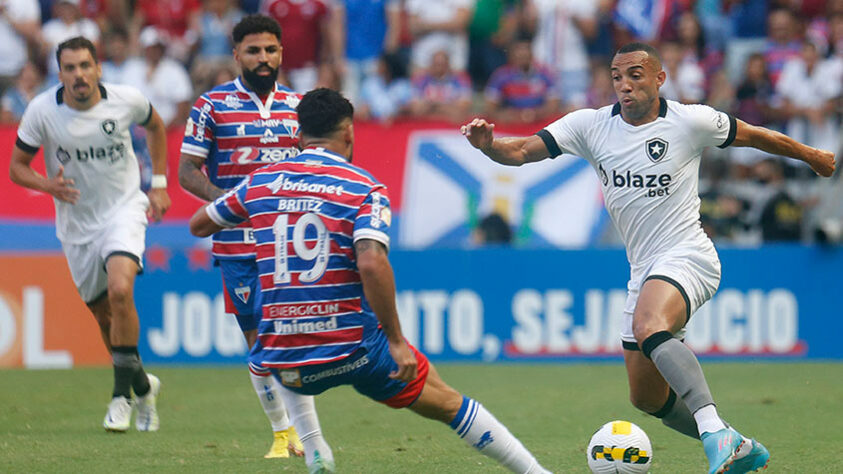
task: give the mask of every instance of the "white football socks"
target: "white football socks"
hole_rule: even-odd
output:
[[[317,453],[322,458],[333,463],[333,454],[323,436],[317,415],[313,396],[302,395],[285,388],[279,384],[278,389],[279,394],[288,408],[294,425],[304,447],[306,464],[311,465]]]
[[[290,424],[285,405],[280,396],[278,382],[268,373],[265,375],[259,375],[250,370],[250,376],[252,383],[263,409],[271,424],[273,431],[280,431],[288,429]]]
[[[452,429],[471,446],[477,449],[483,454],[496,460],[512,471],[518,473],[543,473],[548,472],[541,467],[533,455],[490,413],[479,402],[464,396],[462,405],[456,417],[450,424]]]
[[[698,430],[701,436],[706,432],[710,432],[712,433],[726,428],[725,424],[719,416],[716,409],[715,405],[709,404],[694,412],[693,416],[697,423]]]

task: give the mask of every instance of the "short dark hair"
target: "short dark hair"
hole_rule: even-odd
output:
[[[61,68],[61,64],[60,59],[61,55],[64,50],[74,50],[85,49],[89,50],[96,64],[98,60],[96,49],[93,43],[85,37],[80,36],[76,36],[65,41],[59,44],[56,51],[56,58],[59,68]]]
[[[246,35],[261,33],[269,33],[275,36],[280,42],[282,33],[281,27],[276,20],[268,16],[260,14],[252,14],[244,17],[235,25],[232,31],[233,44],[240,44]]]
[[[633,42],[625,45],[618,49],[615,55],[641,51],[645,52],[649,56],[657,61],[660,66],[662,62],[662,59],[658,51],[652,46],[648,44],[639,42]]]
[[[351,103],[337,91],[326,88],[317,88],[305,94],[297,108],[301,134],[317,138],[327,137],[338,129],[341,122],[346,118],[352,119],[354,110]]]

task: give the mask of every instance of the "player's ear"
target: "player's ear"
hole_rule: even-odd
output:
[[[352,120],[347,120],[343,130],[343,134],[344,142],[348,144],[354,144],[354,137],[353,124]]]
[[[661,87],[664,83],[666,79],[666,74],[662,68],[657,74],[657,87]]]

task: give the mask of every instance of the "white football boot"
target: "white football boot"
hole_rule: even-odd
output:
[[[132,410],[131,401],[125,397],[121,396],[117,396],[112,399],[108,406],[108,410],[103,422],[103,426],[107,431],[124,433],[129,429],[130,425]]]
[[[136,429],[139,431],[158,431],[160,423],[156,405],[157,399],[160,392],[161,384],[160,380],[155,376],[151,374],[147,374],[150,386],[150,390],[147,394],[136,399],[136,404],[137,414],[135,422]]]

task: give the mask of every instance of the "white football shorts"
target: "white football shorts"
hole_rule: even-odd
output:
[[[107,287],[107,277],[105,265],[108,258],[115,254],[128,256],[138,263],[140,273],[142,269],[142,258],[145,247],[145,234],[148,222],[146,215],[148,203],[147,199],[133,199],[125,204],[117,211],[104,228],[97,233],[93,240],[83,244],[75,244],[61,243],[75,285],[83,301],[90,304],[106,293]]]
[[[623,343],[637,344],[633,332],[633,317],[640,290],[647,279],[660,279],[673,285],[679,290],[686,302],[688,320],[694,312],[714,295],[719,285],[721,276],[721,263],[712,244],[702,248],[684,249],[674,249],[653,259],[650,263],[633,270],[628,285],[628,295],[624,309],[623,327],[621,335]],[[673,336],[683,340],[685,333],[684,327]]]

